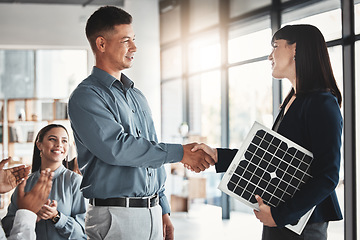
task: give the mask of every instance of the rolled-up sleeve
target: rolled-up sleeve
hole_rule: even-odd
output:
[[[72,126],[75,132],[75,136],[79,142],[81,144],[99,159],[107,164],[120,166],[149,168],[158,168],[165,163],[172,163],[181,161],[183,156],[183,147],[179,144],[172,144],[158,143],[154,141],[150,141],[142,137],[138,137],[125,131],[123,125],[126,124],[117,119],[113,108],[107,102],[101,94],[101,91],[93,88],[87,88],[78,88],[69,101],[69,114]]]

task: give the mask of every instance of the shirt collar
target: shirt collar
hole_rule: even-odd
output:
[[[116,81],[120,83],[121,88],[126,91],[130,88],[133,88],[134,86],[134,82],[130,80],[127,76],[122,73],[121,74],[121,81],[120,81],[105,71],[98,68],[94,66],[92,71],[92,75],[93,75],[103,84],[107,87],[110,88]]]
[[[54,172],[53,179],[55,179],[67,169],[61,164]],[[40,173],[41,169],[38,169],[40,170],[35,173],[39,176],[40,176]]]

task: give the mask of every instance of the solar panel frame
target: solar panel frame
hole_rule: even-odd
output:
[[[274,207],[283,202],[291,198],[311,176],[309,172],[311,163],[313,159],[313,154],[309,151],[279,134],[269,129],[257,122],[255,122],[229,167],[219,184],[219,189],[225,193],[235,198],[255,210],[259,210],[257,202],[255,198],[256,194],[262,197],[265,204]],[[294,225],[286,225],[286,227],[300,235],[315,207],[309,211]]]

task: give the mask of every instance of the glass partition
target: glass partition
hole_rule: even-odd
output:
[[[271,41],[272,33],[270,28],[246,34],[240,29],[231,29],[229,35],[229,46],[228,51],[229,61],[230,65],[232,63],[239,62],[247,60],[254,58],[266,56],[271,53]]]
[[[341,17],[340,2],[334,4],[328,7],[334,8],[336,8],[328,11],[320,10],[322,7],[327,7],[322,4],[327,2],[326,1],[320,2],[320,3],[308,6],[309,7],[301,8],[298,10],[291,11],[283,14],[283,25],[296,24],[310,24],[318,27],[324,36],[325,40],[328,41],[338,39],[342,37]]]
[[[195,32],[210,27],[219,23],[219,1],[217,0],[190,0],[190,32]]]
[[[163,44],[177,39],[180,38],[181,32],[181,23],[180,10],[180,6],[178,5],[173,8],[161,13],[160,16],[160,23],[161,21],[160,28],[160,38],[161,44]]]
[[[212,69],[220,66],[220,49],[219,36],[216,32],[211,32],[203,35],[195,40],[191,41],[189,45],[188,56],[188,68],[190,73],[193,73]]]
[[[229,116],[230,148],[240,148],[242,142],[248,133],[254,122],[257,121],[270,128],[271,128],[273,122],[272,109],[272,81],[270,63],[268,60],[255,63],[233,67],[229,69]]]
[[[221,100],[220,91],[221,87],[220,82],[220,71],[212,71],[193,76],[189,80],[189,100],[191,104],[189,105],[190,113],[190,130],[189,134],[194,136],[199,137],[200,142],[205,142],[210,145],[215,146],[220,146],[221,136]]]
[[[43,98],[68,98],[77,85],[87,76],[87,50],[36,50],[36,97]]]
[[[161,99],[162,113],[163,111],[162,118],[162,136],[161,141],[165,142],[178,143],[182,143],[183,141],[182,137],[179,131],[180,126],[183,120],[182,117],[183,113],[182,112],[183,107],[182,104],[182,79],[174,79],[176,80],[166,81],[162,82],[161,89]]]
[[[355,4],[354,9],[355,27],[355,34],[359,34],[360,32],[360,5],[359,1],[355,1],[359,3],[356,4]]]
[[[356,120],[356,148],[355,146],[356,152],[356,160],[360,159],[360,104],[356,104],[355,106],[356,108],[356,112],[355,116]],[[355,71],[355,79],[356,77],[355,84],[355,96],[356,100],[355,101],[356,103],[360,103],[360,68],[358,67],[357,67]],[[357,168],[356,172],[357,184],[357,199],[359,200],[356,202],[359,203],[360,195],[360,165],[358,161],[357,162]],[[357,41],[355,45],[355,66],[360,66],[360,41]],[[358,228],[357,235],[358,239],[360,239],[360,222],[358,219],[357,224],[357,230]],[[360,205],[358,203],[357,207],[357,216],[360,216]]]
[[[182,60],[181,47],[179,46],[174,46],[176,47],[169,48],[161,52],[161,60],[162,58],[161,65],[161,76],[163,80],[181,76],[182,72]]]
[[[33,50],[0,50],[0,98],[30,98],[34,97],[35,77],[35,66],[34,62],[35,56]]]
[[[271,0],[259,0],[255,1],[253,0],[244,0],[240,1],[236,0],[230,0],[230,17],[234,17],[242,15],[260,8],[265,7],[271,5]]]

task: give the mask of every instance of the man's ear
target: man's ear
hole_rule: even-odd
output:
[[[96,46],[98,50],[98,51],[103,52],[105,51],[106,41],[106,39],[104,37],[100,36],[99,35],[96,39]]]

